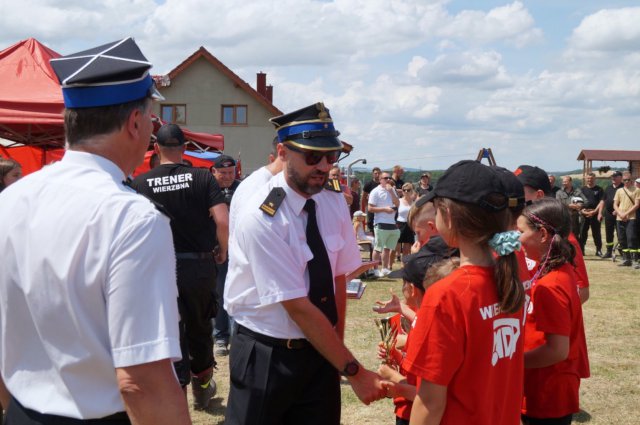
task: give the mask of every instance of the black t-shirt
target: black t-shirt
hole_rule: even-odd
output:
[[[617,187],[612,184],[608,186],[604,189],[604,194],[603,198],[604,200],[605,208],[609,213],[613,213],[614,209],[613,205],[614,201],[615,192],[620,188],[625,185],[622,183]]]
[[[418,190],[416,190],[419,196],[422,196],[428,193],[433,190],[433,186],[430,184],[429,183],[427,188],[422,188],[419,184],[417,189]]]
[[[371,180],[366,183],[363,188],[363,192],[369,194],[371,193],[373,189],[379,185],[379,182],[377,182],[373,180]]]
[[[584,206],[584,208],[589,209],[595,209],[603,198],[604,191],[600,186],[596,185],[591,188],[584,186],[581,189],[586,199]]]
[[[226,188],[220,188],[223,194],[225,201],[225,202],[229,207],[235,191],[241,182],[242,181],[236,180],[234,180],[230,186]]]
[[[215,221],[210,217],[209,208],[225,202],[224,196],[219,186],[209,171],[205,169],[191,167],[181,164],[162,164],[139,176],[132,183],[132,187],[142,194],[150,198],[164,206],[172,216],[171,227],[176,252],[212,252],[217,243]]]

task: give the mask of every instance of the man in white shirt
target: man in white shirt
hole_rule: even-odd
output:
[[[325,189],[328,171],[339,156],[342,145],[327,109],[320,103],[271,119],[277,126],[279,142],[277,151],[285,170],[275,176],[243,204],[243,208],[233,220],[243,225],[232,225],[229,268],[225,290],[225,307],[239,326],[230,349],[230,390],[225,421],[226,425],[245,424],[340,424],[340,394],[339,371],[348,378],[356,395],[365,403],[380,399],[385,391],[378,375],[361,367],[342,341],[346,300],[346,275],[362,264],[347,209],[341,194]]]
[[[388,172],[383,172],[380,178],[380,183],[371,193],[369,197],[368,211],[374,213],[374,225],[375,243],[373,255],[373,260],[381,261],[382,270],[376,270],[377,277],[383,277],[391,273],[390,252],[395,248],[400,236],[400,231],[397,227],[395,219],[397,209],[399,205],[399,199],[394,187],[390,183],[391,178]]]
[[[150,203],[125,185],[124,180],[142,162],[152,134],[151,98],[155,92],[147,61],[131,38],[50,61],[63,87],[67,152],[62,160],[17,182],[0,194],[0,204],[12,207],[0,209],[0,371],[8,392],[0,390],[0,399],[7,408],[7,424],[167,424],[191,424],[187,404],[173,371],[172,360],[180,359],[175,262],[169,220]]]

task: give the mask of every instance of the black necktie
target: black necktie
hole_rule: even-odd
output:
[[[313,258],[307,264],[309,274],[310,286],[308,295],[311,302],[319,308],[334,326],[337,322],[337,310],[335,300],[333,276],[330,261],[320,234],[316,217],[315,201],[312,199],[308,199],[305,204],[304,209],[308,214],[308,219],[306,229],[306,233],[307,243],[312,252]]]

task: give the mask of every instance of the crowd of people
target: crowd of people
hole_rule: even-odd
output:
[[[599,256],[610,257],[619,249],[626,267],[638,261],[637,212],[640,206],[640,183],[627,172],[612,174],[612,188],[599,188],[590,174],[583,189],[576,189],[567,175],[554,196],[553,177],[538,167],[524,164],[514,171],[469,160],[453,163],[433,186],[430,173],[423,173],[418,184],[403,181],[404,169],[398,165],[388,172],[374,167],[371,182],[343,184],[337,163],[344,148],[328,108],[321,102],[270,119],[276,132],[267,164],[240,182],[235,179],[235,159],[221,154],[209,170],[191,167],[184,161],[185,137],[178,124],[161,126],[153,144],[156,162],[147,173],[129,178],[147,150],[152,132],[151,103],[160,97],[149,73],[151,65],[131,38],[50,61],[64,93],[67,152],[61,161],[20,180],[20,166],[12,160],[0,160],[1,203],[12,208],[0,208],[0,375],[0,403],[7,408],[6,424],[191,424],[186,394],[190,385],[195,409],[207,409],[217,390],[215,378],[216,356],[229,356],[230,393],[226,402],[225,424],[340,424],[342,378],[365,405],[388,396],[394,398],[396,424],[569,424],[579,408],[579,382],[590,375],[582,312],[590,287],[583,257],[589,228]],[[367,370],[345,344],[347,282],[363,264],[358,241],[372,243],[377,279],[400,273],[403,297],[377,302],[375,312],[392,313],[391,335],[375,349],[384,364],[377,370]],[[606,250],[603,254],[599,222],[606,221]],[[613,231],[612,219],[618,234],[618,247],[613,246]]]

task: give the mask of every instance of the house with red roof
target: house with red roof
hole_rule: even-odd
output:
[[[261,72],[257,74],[256,89],[252,87],[203,47],[199,49],[166,75],[155,77],[158,89],[166,99],[154,105],[155,112],[162,120],[185,126],[194,131],[209,133],[218,133],[224,136],[225,153],[235,158],[241,157],[243,174],[248,174],[266,164],[275,132],[273,126],[267,119],[283,113],[272,103],[273,87],[266,84],[266,74]]]

